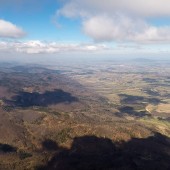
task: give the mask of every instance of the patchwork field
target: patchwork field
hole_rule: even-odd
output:
[[[137,61],[123,62],[115,61],[111,62],[105,62],[86,65],[86,69],[82,70],[78,69],[72,70],[76,71],[71,74],[71,77],[77,81],[81,84],[86,86],[89,89],[104,97],[109,105],[109,108],[116,112],[117,115],[126,119],[134,119],[137,121],[143,120],[145,118],[151,122],[157,120],[163,127],[165,123],[169,123],[170,117],[170,76],[170,64],[166,61],[152,61],[154,62],[146,61]],[[167,129],[169,136],[169,129]],[[145,123],[145,121],[142,122]]]

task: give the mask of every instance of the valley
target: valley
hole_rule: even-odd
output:
[[[170,158],[170,80],[170,63],[164,62],[146,62],[132,61],[128,62],[112,61],[98,62],[85,63],[67,65],[33,65],[1,64],[0,73],[0,165],[0,169],[5,169],[9,170],[14,169],[18,170],[23,169],[31,170],[56,169],[60,170],[69,169],[114,169],[145,169],[158,169],[162,167],[168,170]]]

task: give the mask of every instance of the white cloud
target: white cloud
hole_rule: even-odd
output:
[[[66,3],[63,8],[58,11],[59,13],[69,17],[80,16],[84,16],[90,14],[88,13],[94,14],[101,13],[105,13],[112,14],[116,12],[120,13],[124,12],[125,13],[138,15],[146,17],[169,16],[170,16],[170,1],[168,0],[119,0],[107,0],[103,1],[95,0],[67,0]]]
[[[2,52],[6,51],[10,52],[15,51],[15,52],[31,54],[47,53],[51,53],[76,52],[94,52],[106,50],[107,48],[106,46],[101,44],[96,45],[92,44],[68,44],[53,42],[48,43],[39,41],[38,40],[36,41],[18,42],[0,42],[0,51]]]
[[[20,28],[10,22],[0,19],[0,37],[3,38],[20,38],[24,36],[25,34],[25,32]]]
[[[170,27],[160,27],[160,28],[152,26],[143,21],[139,19],[134,19],[123,16],[119,16],[119,15],[111,17],[105,15],[103,16],[98,16],[92,17],[84,21],[83,25],[83,29],[86,34],[91,37],[96,41],[114,41],[112,40],[119,41],[133,41],[141,43],[145,43],[170,42]]]
[[[163,26],[157,27],[153,25],[146,21],[146,18],[164,17],[170,16],[170,0],[136,0],[107,0],[103,1],[95,0],[68,0],[65,4],[61,9],[57,11],[57,16],[64,16],[70,18],[75,18],[77,17],[81,19],[82,23],[82,29],[85,33],[85,34],[89,36],[96,41],[119,41],[117,42],[125,41],[129,41],[141,43],[165,43],[170,42],[170,26]]]

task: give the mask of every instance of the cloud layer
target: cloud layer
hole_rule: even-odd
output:
[[[37,40],[37,41],[18,42],[0,42],[0,52],[15,52],[31,54],[49,53],[72,52],[96,52],[105,50],[108,48],[104,45],[85,44],[68,44],[52,42],[48,43],[46,42],[42,42]]]
[[[65,4],[62,8],[57,11],[57,17],[63,16],[69,18],[79,18],[82,22],[82,29],[85,34],[89,36],[96,41],[131,41],[141,43],[165,43],[170,42],[170,26],[167,25],[158,27],[154,26],[147,21],[148,17],[150,19],[158,17],[170,17],[170,1],[168,0],[134,0],[107,0],[103,1],[93,0],[67,0]]]
[[[10,22],[0,19],[0,38],[20,38],[24,36],[25,36],[25,32],[20,28]]]

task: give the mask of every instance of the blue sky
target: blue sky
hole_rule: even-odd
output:
[[[12,3],[12,0],[7,4],[8,3],[2,3],[0,9],[0,18],[6,21],[8,21],[22,28],[27,34],[27,36],[23,37],[22,36],[22,40],[31,40],[52,41],[80,42],[85,41],[90,39],[81,33],[80,22],[78,19],[68,19],[62,16],[61,17],[56,19],[55,13],[62,5],[62,3],[56,0],[42,0],[41,3],[36,2],[36,5],[33,1],[31,2],[19,3],[19,5],[15,4],[15,0]],[[59,27],[56,25],[60,24],[61,26]]]
[[[0,58],[3,53],[13,54],[12,53],[30,54],[57,54],[58,57],[59,54],[76,52],[80,53],[89,53],[89,55],[97,55],[100,53],[109,55],[122,54],[126,55],[137,54],[164,54],[168,55],[170,52],[170,4],[170,0],[119,0],[106,0],[104,1],[98,0],[19,0],[0,0]]]

